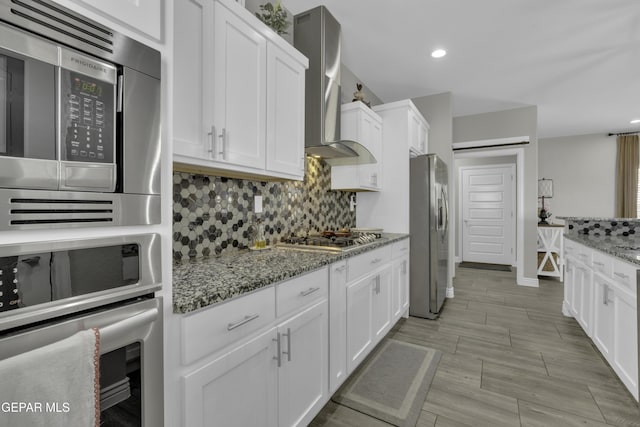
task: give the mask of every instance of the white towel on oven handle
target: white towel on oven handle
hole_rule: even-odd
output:
[[[97,328],[79,332],[66,339],[0,361],[0,426],[59,426],[98,427],[100,420],[99,396],[100,392],[99,378],[100,336]]]

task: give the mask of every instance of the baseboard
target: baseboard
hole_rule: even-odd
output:
[[[532,287],[539,287],[539,281],[537,278],[533,278],[517,277],[517,285],[521,286]]]
[[[566,300],[565,302],[563,299],[562,308],[562,314],[566,317],[574,317],[571,313],[567,306]]]
[[[454,290],[453,286],[446,288],[446,298],[454,298]]]

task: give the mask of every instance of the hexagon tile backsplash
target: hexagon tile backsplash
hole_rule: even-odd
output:
[[[201,175],[173,171],[173,260],[183,260],[219,254],[227,250],[243,249],[251,245],[258,217],[254,212],[254,195],[263,196],[263,212],[260,216],[264,227],[267,244],[272,244],[289,235],[355,226],[355,212],[349,211],[349,197],[355,193],[330,190],[331,175],[329,166],[317,159],[307,158],[305,181],[266,182]]]

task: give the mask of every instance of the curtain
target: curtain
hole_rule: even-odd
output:
[[[617,138],[617,154],[616,177],[616,217],[621,218],[637,218],[638,179],[638,170],[640,163],[639,140],[638,135],[619,135]]]

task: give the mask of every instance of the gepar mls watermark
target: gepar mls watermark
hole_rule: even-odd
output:
[[[34,401],[32,402],[20,401],[14,402],[0,402],[0,413],[69,413],[71,409],[71,406],[69,402],[46,402]]]

